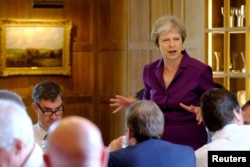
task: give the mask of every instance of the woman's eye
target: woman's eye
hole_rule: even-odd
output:
[[[162,41],[166,42],[170,41],[170,39],[165,39]]]

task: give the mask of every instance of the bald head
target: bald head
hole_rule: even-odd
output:
[[[65,118],[58,122],[52,125],[49,131],[48,144],[47,149],[47,153],[50,160],[51,167],[56,166],[61,166],[59,167],[68,166],[84,167],[97,166],[102,166],[103,157],[106,157],[106,152],[103,143],[101,133],[98,127],[90,121],[82,117],[76,116],[71,116]]]

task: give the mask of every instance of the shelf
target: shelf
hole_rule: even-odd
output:
[[[205,59],[207,64],[210,65],[213,71],[213,75],[214,81],[221,84],[226,88],[236,93],[240,91],[245,91],[245,96],[249,98],[250,92],[250,25],[250,1],[246,0],[205,0],[205,26],[204,30],[205,42]]]
[[[249,73],[235,72],[223,73],[225,72],[218,72],[214,71],[213,73],[213,77],[216,78],[222,78],[226,77],[231,78],[245,78],[250,77],[250,74]]]
[[[250,27],[228,27],[226,28],[213,28],[205,29],[205,33],[211,33],[209,32],[216,33],[223,33],[227,32],[236,33],[244,33],[250,31]]]

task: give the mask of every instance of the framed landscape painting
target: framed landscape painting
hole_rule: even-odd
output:
[[[16,19],[1,19],[0,26],[0,76],[21,75],[44,75],[48,74],[65,75],[71,75],[70,58],[70,42],[72,23],[68,20],[38,20]]]

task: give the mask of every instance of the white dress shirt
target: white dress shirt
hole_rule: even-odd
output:
[[[250,135],[250,125],[249,125],[230,124],[225,126],[222,130],[215,132],[212,137],[212,141],[209,143],[203,146],[195,151],[196,159],[196,167],[207,167],[208,165],[208,151],[225,150],[231,151],[234,150],[241,150],[245,151],[246,150],[250,151],[250,141],[249,143]]]
[[[44,137],[47,133],[47,131],[46,131],[42,128],[41,127],[39,124],[40,123],[37,123],[33,125],[34,134],[35,138],[35,140],[40,147],[42,148],[41,143],[42,145],[42,141]]]
[[[43,152],[42,150],[37,143],[36,143],[32,152],[30,155],[30,156],[26,162],[25,163],[23,167],[45,167],[45,165],[43,159]]]

